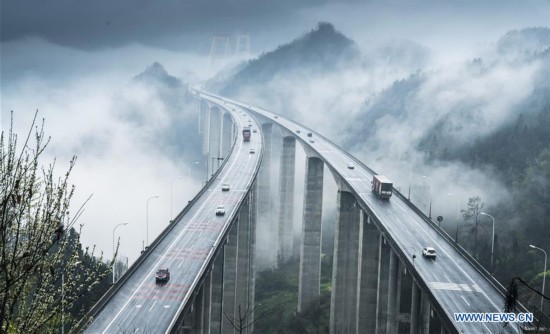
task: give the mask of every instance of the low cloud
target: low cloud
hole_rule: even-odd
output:
[[[175,120],[185,119],[192,129],[197,122],[193,103],[176,107],[172,102],[162,97],[160,86],[132,81],[133,77],[152,63],[146,53],[142,59],[131,58],[135,49],[148,50],[138,46],[102,53],[88,53],[52,45],[40,40],[31,39],[8,45],[7,58],[3,59],[3,67],[11,64],[20,69],[27,66],[27,71],[12,71],[6,79],[3,73],[2,102],[2,129],[7,130],[10,109],[14,111],[14,127],[19,134],[27,131],[34,112],[38,109],[40,118],[45,118],[45,131],[52,139],[42,161],[48,163],[56,159],[56,169],[59,174],[65,171],[72,156],[78,155],[77,163],[70,180],[76,187],[77,191],[72,203],[74,208],[80,206],[89,195],[93,194],[79,222],[85,224],[82,241],[86,245],[96,244],[99,250],[110,256],[112,245],[112,230],[116,224],[125,222],[129,225],[117,228],[117,235],[121,237],[121,252],[127,255],[131,262],[138,257],[146,236],[146,206],[148,198],[154,195],[161,196],[149,202],[149,244],[167,226],[171,217],[171,184],[173,184],[173,216],[180,211],[201,187],[203,165],[192,163],[201,160],[201,156],[193,156],[197,150],[182,146],[177,156],[163,147],[174,138],[164,135]],[[169,68],[176,64],[183,74],[187,69],[175,62],[175,54],[159,52],[158,57],[166,60]],[[34,54],[23,53],[18,57],[20,50],[29,50],[38,45],[49,50],[44,58]],[[132,59],[122,67],[107,58],[114,55]],[[86,71],[87,64],[100,72]],[[182,139],[191,144],[192,140]]]

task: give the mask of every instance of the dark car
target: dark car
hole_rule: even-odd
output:
[[[312,133],[311,132],[307,134],[308,137],[312,137]]]
[[[163,282],[168,282],[170,279],[170,273],[168,268],[161,268],[163,269],[159,269],[156,273],[156,283]]]

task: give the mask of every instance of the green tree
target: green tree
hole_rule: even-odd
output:
[[[484,204],[479,196],[469,197],[467,204],[467,210],[461,210],[462,215],[465,221],[470,223],[472,226],[471,230],[474,234],[474,257],[478,259],[478,252],[477,248],[478,242],[479,217],[482,211]]]
[[[87,248],[83,252],[80,243],[80,234],[73,228],[84,207],[80,207],[73,215],[70,210],[70,203],[75,187],[68,184],[68,179],[77,157],[71,159],[68,170],[62,177],[56,178],[54,174],[55,161],[46,167],[40,165],[39,159],[51,139],[44,136],[44,119],[38,127],[35,116],[30,129],[22,144],[18,148],[18,137],[13,131],[13,112],[9,133],[2,131],[0,142],[0,333],[42,333],[53,332],[71,321],[70,311],[75,303],[84,298],[108,273],[109,268],[94,256],[94,251]]]

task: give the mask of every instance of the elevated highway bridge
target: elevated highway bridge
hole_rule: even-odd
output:
[[[456,322],[455,313],[500,313],[504,307],[504,288],[430,219],[396,190],[390,200],[383,200],[371,193],[371,179],[376,173],[350,154],[311,129],[269,111],[193,88],[200,118],[199,131],[203,137],[203,153],[212,159],[213,176],[198,195],[183,210],[121,279],[95,306],[80,327],[87,333],[253,333],[256,258],[262,257],[274,259],[273,267],[291,256],[295,183],[296,142],[302,146],[306,154],[306,166],[300,249],[300,278],[297,311],[302,312],[319,304],[320,287],[323,181],[325,169],[331,173],[338,187],[337,195],[330,323],[330,333],[522,333],[522,324],[495,322]],[[272,192],[271,171],[272,148],[275,144],[281,147],[277,208],[273,208],[269,197]],[[165,284],[155,284],[155,271],[161,267],[170,267],[171,279]],[[437,259],[422,259],[421,251],[426,245],[437,249]],[[254,130],[250,142],[244,142],[240,135],[245,126]],[[258,244],[256,236],[259,231],[271,233],[269,242]],[[239,320],[239,310],[249,310],[237,331],[231,320]],[[217,205],[225,205],[225,216],[216,216],[214,212]],[[276,210],[278,219],[258,219],[259,215],[269,215]],[[274,142],[274,128],[281,132],[280,144]],[[222,184],[230,184],[230,191],[221,191]],[[516,312],[526,312],[523,307]]]

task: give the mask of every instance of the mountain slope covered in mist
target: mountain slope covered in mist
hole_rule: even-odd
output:
[[[282,45],[276,49],[248,62],[236,73],[225,82],[215,85],[222,95],[234,95],[251,87],[256,87],[259,82],[269,82],[278,76],[293,75],[297,72],[305,75],[321,71],[335,71],[347,63],[355,61],[359,58],[360,53],[354,42],[339,32],[329,23],[321,22],[315,29],[287,44]]]
[[[146,83],[153,83],[160,84],[167,87],[174,88],[181,88],[183,84],[182,84],[181,80],[173,76],[171,76],[159,62],[155,62],[148,67],[142,72],[137,75],[133,78],[134,81]]]
[[[342,62],[342,58],[358,60],[360,55],[355,51],[331,58],[333,66],[304,65],[311,45],[303,42],[307,35],[247,64],[226,82],[221,94],[230,94],[243,101],[265,107],[303,123],[342,145],[374,169],[387,175],[394,180],[397,188],[412,187],[413,202],[427,212],[429,201],[434,200],[433,214],[446,216],[444,227],[452,234],[456,228],[463,247],[472,252],[483,265],[489,266],[490,250],[489,234],[485,218],[479,223],[479,240],[473,241],[472,229],[478,227],[466,219],[448,219],[451,211],[454,218],[457,204],[462,208],[466,207],[469,198],[479,195],[498,223],[495,239],[495,275],[503,282],[517,274],[534,277],[537,268],[515,255],[530,244],[549,245],[550,239],[550,123],[550,29],[538,27],[511,31],[483,50],[476,50],[476,58],[423,67],[432,54],[414,43],[405,49],[423,57],[421,62],[408,62],[409,67],[398,66],[390,60],[397,58],[374,48],[364,54],[366,60]],[[457,194],[458,204],[451,203],[441,192]],[[298,51],[304,53],[305,57],[297,56]],[[354,44],[344,42],[353,50]]]
[[[196,124],[197,117],[194,108],[193,98],[189,96],[184,88],[187,78],[178,78],[168,73],[161,63],[155,61],[142,72],[134,76],[129,84],[128,90],[137,95],[135,98],[123,99],[127,105],[120,109],[120,117],[143,131],[144,135],[151,138],[152,146],[179,161],[195,160],[201,155],[200,148],[200,140],[197,135]]]
[[[482,200],[499,225],[495,237],[495,275],[504,282],[513,275],[535,275],[537,268],[513,255],[525,251],[529,244],[550,245],[550,97],[550,28],[528,28],[509,32],[498,41],[494,52],[461,64],[412,74],[405,79],[397,80],[389,87],[366,98],[346,134],[345,146],[357,152],[367,152],[375,160],[384,160],[382,171],[391,173],[401,161],[413,161],[412,174],[424,173],[429,177],[436,177],[437,170],[457,166],[456,173],[447,175],[437,182],[437,189],[444,191],[457,182],[456,178],[475,170],[484,172],[486,179],[492,179],[500,183],[509,197],[505,200],[499,199],[496,191],[486,193]],[[490,246],[490,226],[484,226],[485,220],[480,221],[481,242],[475,252],[472,232],[476,227],[465,220],[461,226],[462,245],[477,256],[481,263],[488,265]],[[470,197],[475,195],[476,183],[464,186]]]

